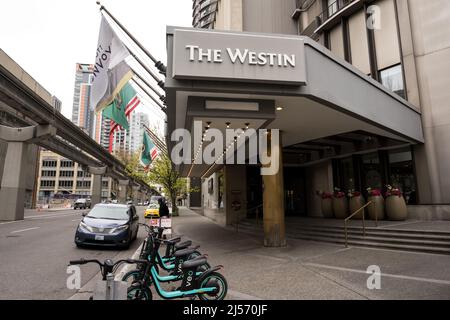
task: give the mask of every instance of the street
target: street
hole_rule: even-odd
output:
[[[74,242],[74,235],[77,226],[82,217],[82,212],[88,211],[68,209],[59,211],[30,211],[26,213],[25,220],[14,222],[0,222],[0,279],[1,286],[0,299],[66,299],[72,296],[75,292],[66,288],[66,269],[70,260],[82,258],[103,260],[109,258],[115,260],[129,257],[136,251],[142,240],[145,233],[144,229],[140,227],[138,239],[126,250],[102,248],[77,248]],[[99,272],[98,266],[91,264],[81,266],[81,286],[85,284]],[[137,207],[138,214],[142,220],[144,207]]]

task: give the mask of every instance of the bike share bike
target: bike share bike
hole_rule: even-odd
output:
[[[139,263],[140,267],[136,270],[131,271],[124,275],[122,280],[125,281],[132,279],[132,283],[128,290],[128,299],[133,300],[151,300],[152,296],[151,285],[153,284],[156,292],[162,299],[173,299],[189,297],[194,300],[197,297],[202,300],[223,300],[227,292],[227,283],[225,278],[218,272],[224,266],[218,266],[211,268],[207,262],[206,255],[202,255],[197,251],[198,247],[194,248],[185,248],[191,245],[190,241],[175,246],[182,239],[178,238],[167,240],[160,239],[165,228],[148,227],[148,236],[141,251],[141,260],[146,259],[145,263]],[[177,282],[181,285],[176,289],[171,291],[164,290],[160,285],[165,282]],[[162,258],[159,252],[160,244],[167,244],[166,251],[166,255]],[[171,273],[166,276],[160,276],[158,266]]]
[[[114,274],[118,267],[123,263],[132,264],[146,263],[146,260],[136,260],[130,259],[120,260],[114,263],[111,259],[107,259],[102,263],[98,260],[89,260],[82,259],[78,260],[73,260],[69,262],[69,265],[82,265],[90,263],[95,263],[99,265],[102,276],[102,281],[106,282],[105,283],[105,295],[104,300],[115,300],[120,299],[116,291],[116,287],[114,285]],[[90,300],[93,300],[94,296],[90,296]]]

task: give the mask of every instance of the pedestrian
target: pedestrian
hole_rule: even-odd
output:
[[[160,217],[169,217],[169,210],[163,198],[159,198],[158,200],[159,208],[159,213]]]

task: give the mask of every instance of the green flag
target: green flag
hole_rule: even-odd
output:
[[[144,166],[147,170],[150,164],[151,164],[158,154],[158,151],[156,147],[149,136],[147,132],[144,131],[143,139],[143,143],[141,151],[141,156],[140,160],[143,166]]]
[[[103,111],[103,116],[110,119],[119,125],[123,128],[129,130],[129,125],[126,113],[126,109],[128,104],[135,98],[136,92],[128,82],[120,91],[115,97],[112,103],[106,107]]]

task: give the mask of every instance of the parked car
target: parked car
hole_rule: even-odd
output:
[[[116,204],[96,204],[89,213],[84,216],[77,228],[75,235],[75,242],[77,246],[91,245],[122,247],[128,247],[137,238],[139,218],[136,212],[136,208],[132,205]]]
[[[79,209],[84,209],[91,208],[91,200],[89,199],[83,198],[81,199],[77,199],[74,204],[74,210]]]

